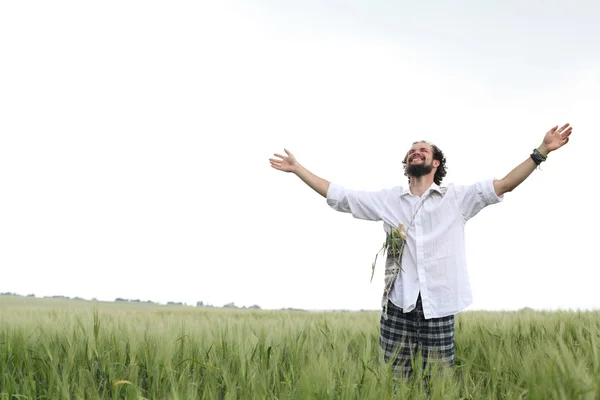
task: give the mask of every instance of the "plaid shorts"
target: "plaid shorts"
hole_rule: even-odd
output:
[[[454,367],[454,315],[439,318],[425,319],[423,313],[421,297],[419,293],[415,309],[408,313],[404,312],[389,300],[387,310],[388,318],[384,319],[382,314],[380,321],[380,346],[386,363],[390,363],[395,371],[408,376],[412,375],[411,354],[413,359],[420,353],[423,358],[423,368],[429,360],[436,359],[449,366]]]

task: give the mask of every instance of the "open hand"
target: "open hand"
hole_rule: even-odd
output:
[[[278,158],[270,158],[269,160],[272,167],[278,170],[289,172],[293,172],[298,164],[293,154],[286,149],[283,149],[287,155],[287,157],[277,153],[273,154]]]
[[[570,135],[572,131],[572,127],[568,123],[560,127],[556,126],[549,130],[546,134],[541,145],[541,149],[546,150],[546,154],[559,148],[563,146],[568,143]]]

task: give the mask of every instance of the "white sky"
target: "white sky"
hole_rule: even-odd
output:
[[[314,1],[118,1],[0,2],[0,291],[113,300],[117,297],[158,301],[206,302],[219,306],[226,303],[267,308],[378,309],[383,282],[383,260],[378,264],[374,280],[370,283],[371,263],[384,238],[381,223],[361,221],[330,209],[324,200],[294,176],[271,169],[267,159],[287,146],[308,169],[325,178],[355,189],[378,189],[406,183],[400,160],[414,140],[426,139],[437,143],[447,155],[449,171],[444,183],[467,183],[504,175],[528,156],[550,127],[569,122],[575,127],[569,145],[558,151],[500,204],[485,209],[467,225],[467,253],[475,303],[470,309],[565,308],[600,308],[599,290],[597,173],[600,124],[600,5],[596,2],[500,2]]]

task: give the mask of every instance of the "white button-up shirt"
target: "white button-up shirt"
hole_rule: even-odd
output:
[[[402,271],[396,268],[389,286],[385,289],[382,305],[386,305],[388,299],[405,312],[413,311],[420,291],[425,319],[442,317],[459,313],[472,303],[472,297],[466,262],[464,231],[465,223],[485,207],[503,200],[503,196],[497,196],[493,186],[493,179],[469,185],[450,185],[442,188],[434,183],[420,197],[412,195],[409,190],[402,187],[396,187],[379,191],[361,191],[349,190],[331,182],[327,194],[327,204],[337,211],[350,213],[356,218],[375,221],[383,220],[385,233],[389,234],[392,227],[396,228],[403,223],[407,237],[401,261]],[[386,270],[395,264],[386,260]]]

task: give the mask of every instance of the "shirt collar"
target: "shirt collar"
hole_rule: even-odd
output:
[[[434,191],[443,196],[443,191],[441,187],[434,182],[430,185],[430,186],[423,194],[424,196],[428,194],[429,191]],[[412,195],[410,191],[410,187],[409,187],[401,193],[400,196],[407,195]]]

